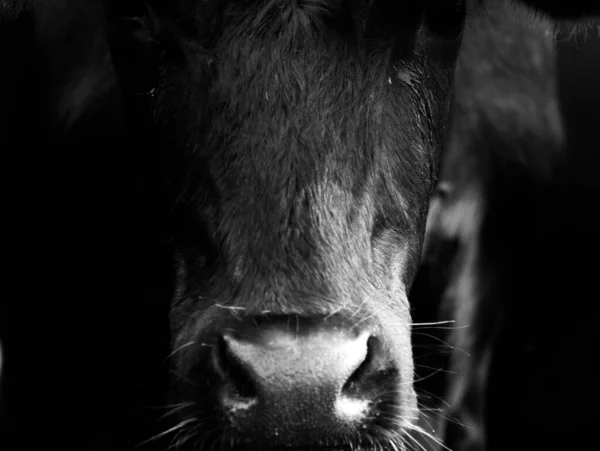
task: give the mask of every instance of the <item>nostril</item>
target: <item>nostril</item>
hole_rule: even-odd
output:
[[[364,389],[365,383],[369,381],[369,379],[381,369],[384,363],[381,359],[382,349],[382,343],[374,336],[370,336],[367,341],[367,351],[364,359],[360,365],[356,369],[347,380],[342,389],[342,393],[346,395],[356,395],[361,393]]]
[[[226,340],[222,337],[218,343],[214,357],[214,363],[217,370],[223,378],[231,384],[239,396],[245,398],[254,398],[258,396],[258,392],[255,385],[252,380],[252,377],[248,370],[244,367],[244,363],[237,358],[232,352]]]

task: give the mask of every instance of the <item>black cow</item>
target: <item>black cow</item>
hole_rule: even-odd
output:
[[[522,9],[488,5],[489,16],[480,16],[465,32],[455,82],[455,103],[438,188],[431,201],[422,266],[411,294],[415,304],[435,309],[442,302],[440,317],[451,333],[436,333],[433,340],[420,340],[425,347],[446,339],[452,350],[449,363],[426,356],[426,365],[450,370],[426,387],[426,391],[445,398],[438,430],[446,446],[454,450],[549,449],[576,449],[592,446],[595,423],[595,378],[584,366],[599,340],[594,328],[596,307],[585,299],[596,288],[592,278],[599,266],[593,261],[582,261],[582,254],[595,255],[599,248],[596,227],[580,218],[597,214],[599,185],[594,175],[597,161],[593,147],[598,138],[597,113],[600,47],[597,21],[581,26],[573,38],[572,24],[553,24]],[[434,423],[438,415],[429,415]]]
[[[418,413],[413,378],[408,295],[418,263],[427,210],[449,108],[453,74],[467,10],[476,15],[479,5],[448,1],[200,0],[129,2],[56,0],[52,2],[3,2],[1,8],[4,64],[1,75],[11,82],[0,85],[3,141],[14,163],[13,186],[21,188],[14,207],[19,243],[14,261],[16,287],[27,286],[25,317],[42,327],[23,321],[20,326],[30,338],[39,332],[37,370],[20,372],[35,375],[33,404],[7,390],[10,415],[18,402],[27,410],[13,418],[28,420],[34,405],[45,446],[60,438],[62,446],[88,447],[85,438],[97,438],[95,449],[128,449],[133,436],[131,420],[141,414],[129,408],[155,396],[164,342],[160,319],[169,279],[156,244],[163,233],[161,215],[151,201],[164,192],[178,197],[169,216],[176,266],[174,299],[169,307],[172,369],[170,417],[176,418],[166,443],[191,449],[276,447],[301,448],[404,448],[412,445]],[[16,340],[4,332],[7,387],[23,366],[12,365]],[[37,436],[21,435],[20,444],[29,450]],[[55,425],[68,424],[67,434]]]
[[[180,158],[182,192],[175,210],[176,293],[171,308],[173,378],[170,401],[176,407],[173,444],[179,446],[248,448],[285,446],[302,448],[403,447],[410,443],[418,413],[412,382],[413,374],[408,293],[418,259],[428,199],[432,187],[465,8],[446,3],[405,5],[394,2],[376,2],[370,6],[317,1],[295,2],[269,0],[264,2],[234,2],[216,7],[186,1],[172,11],[157,9],[147,23],[159,44],[167,46],[151,102],[165,142]]]

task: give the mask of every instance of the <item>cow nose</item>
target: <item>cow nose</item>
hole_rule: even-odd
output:
[[[239,335],[225,334],[215,356],[215,364],[224,382],[218,397],[221,406],[231,425],[243,434],[255,439],[259,437],[270,443],[293,445],[319,443],[352,434],[367,419],[374,386],[368,382],[380,363],[376,357],[380,347],[376,345],[377,339],[366,332],[359,333],[341,329],[319,329],[300,332],[292,332],[284,328],[260,328]]]

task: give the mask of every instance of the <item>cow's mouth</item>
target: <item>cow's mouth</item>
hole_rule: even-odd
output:
[[[271,443],[259,441],[253,441],[237,440],[230,435],[220,437],[217,441],[211,442],[206,442],[198,447],[190,447],[190,451],[202,451],[216,449],[231,451],[371,451],[375,450],[386,451],[391,451],[403,449],[407,449],[409,443],[404,440],[384,440],[381,438],[372,437],[367,440],[358,438],[350,441],[335,443],[322,443],[306,444],[301,446],[297,446],[293,444],[281,444],[275,445]]]
[[[353,428],[341,432],[332,430],[329,435],[314,436],[310,431],[294,432],[293,440],[279,439],[277,426],[264,425],[261,430],[250,435],[236,429],[225,415],[205,411],[204,422],[197,418],[184,416],[178,423],[183,428],[168,426],[166,430],[175,430],[175,435],[166,436],[167,441],[165,445],[186,451],[207,451],[211,450],[234,451],[378,451],[393,451],[410,449],[416,439],[410,436],[413,432],[409,426],[397,418],[391,413],[398,410],[398,399],[392,396],[377,404],[377,410],[369,421],[356,424]],[[198,412],[198,404],[190,408],[189,413]]]

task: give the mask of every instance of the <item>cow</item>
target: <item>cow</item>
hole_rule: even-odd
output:
[[[584,250],[592,256],[599,248],[594,226],[576,218],[597,212],[598,183],[594,173],[595,155],[589,146],[599,138],[594,124],[600,118],[594,106],[598,100],[598,21],[578,26],[573,37],[572,24],[555,24],[514,6],[502,13],[513,20],[500,22],[490,3],[488,17],[480,16],[465,32],[455,80],[455,102],[438,186],[431,200],[422,264],[411,294],[412,302],[429,310],[441,307],[438,319],[450,333],[440,332],[420,345],[430,347],[435,341],[448,342],[449,356],[425,359],[427,366],[448,370],[425,388],[444,400],[441,415],[429,414],[446,447],[458,450],[545,449],[583,448],[593,444],[594,416],[589,409],[595,404],[593,375],[577,370],[593,352],[598,339],[593,326],[594,306],[583,299],[593,289],[592,274],[598,269],[594,261],[572,266]],[[557,420],[557,428],[543,431],[551,416]],[[587,393],[580,398],[576,386]]]
[[[28,271],[15,271],[16,286],[28,286],[27,304],[43,327],[25,327],[29,338],[39,332],[47,349],[35,362],[43,371],[44,402],[22,404],[38,406],[46,444],[65,438],[55,424],[69,424],[68,446],[99,449],[129,449],[132,423],[144,415],[129,406],[143,403],[128,388],[162,386],[162,377],[152,375],[170,353],[169,416],[176,422],[143,446],[192,448],[391,449],[411,447],[420,428],[413,378],[409,292],[420,257],[429,197],[433,188],[450,107],[454,70],[467,17],[480,9],[478,2],[286,0],[241,1],[57,1],[49,2],[9,1],[1,4],[3,47],[2,75],[11,81],[0,86],[3,142],[14,161],[13,185],[22,188],[12,203],[19,239],[14,268],[36,268],[34,285]],[[542,5],[559,18],[594,11],[591,6],[570,1],[568,13]],[[2,333],[6,362],[14,362],[14,341]],[[22,435],[21,444],[28,449],[36,436]],[[6,385],[18,378],[6,364]],[[6,405],[12,414],[17,397],[9,394]],[[172,248],[174,274],[167,262]],[[56,404],[69,412],[58,416]],[[152,388],[149,398],[161,399]],[[25,230],[35,223],[36,234]],[[13,417],[26,420],[28,412]]]

